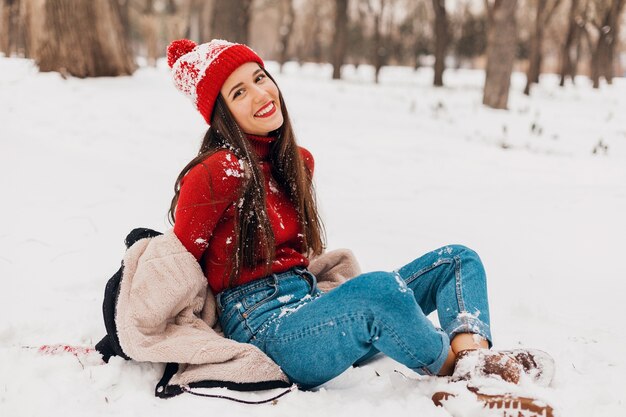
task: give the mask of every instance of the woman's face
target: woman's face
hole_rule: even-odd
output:
[[[267,136],[269,132],[279,128],[283,123],[283,118],[280,106],[278,87],[255,62],[248,62],[238,67],[225,81],[220,91],[229,109],[239,126],[245,133],[262,136]]]

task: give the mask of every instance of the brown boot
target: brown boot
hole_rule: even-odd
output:
[[[483,404],[483,408],[493,410],[494,414],[503,417],[554,417],[554,411],[552,407],[538,400],[526,397],[515,396],[510,394],[494,395],[489,395],[476,392],[472,389],[477,401]],[[446,392],[437,392],[431,397],[435,405],[445,407],[448,400],[455,397],[454,394]]]
[[[499,378],[509,383],[518,384],[521,375],[524,371],[523,367],[517,360],[505,353],[486,349],[476,349],[474,350],[463,350],[458,353],[455,363],[455,368],[452,377],[453,380],[467,380],[488,377],[494,377]]]
[[[514,358],[518,363],[522,365],[525,375],[531,379],[536,384],[542,386],[549,386],[555,374],[555,363],[553,358],[546,352],[535,349],[514,349],[516,350],[502,351],[500,352]]]
[[[519,349],[504,351],[481,349],[465,350],[458,353],[454,372],[452,376],[454,380],[467,380],[481,378],[498,378],[509,383],[518,384],[522,378],[528,378],[536,385],[549,386],[554,374],[554,361],[550,355],[543,351],[531,349]]]

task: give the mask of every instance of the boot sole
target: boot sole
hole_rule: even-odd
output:
[[[500,416],[505,417],[554,417],[554,411],[551,406],[543,404],[537,400],[531,398],[506,395],[490,395],[475,393],[476,400],[484,404],[483,408],[491,410],[495,410],[501,412]],[[455,395],[447,392],[437,392],[432,396],[432,400],[436,406],[441,406],[445,407],[445,402],[451,398],[455,398]]]

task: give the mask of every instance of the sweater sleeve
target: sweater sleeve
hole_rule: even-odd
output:
[[[311,177],[313,177],[314,167],[314,160],[313,156],[310,151],[303,147],[299,147],[300,152],[306,167],[310,172],[311,173]]]
[[[182,181],[175,216],[174,233],[190,253],[199,261],[208,246],[214,230],[226,210],[236,199],[244,173],[238,159],[231,153],[225,150],[216,152],[190,170],[184,177]]]

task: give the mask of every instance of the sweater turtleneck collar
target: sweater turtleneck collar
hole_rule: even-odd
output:
[[[261,136],[246,134],[247,139],[258,156],[261,160],[265,160],[269,156],[270,150],[272,144],[276,138],[272,136]]]

